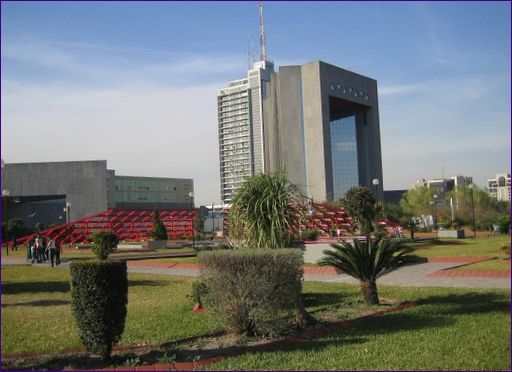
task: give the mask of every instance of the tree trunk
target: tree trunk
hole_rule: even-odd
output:
[[[103,362],[108,363],[110,360],[112,349],[112,343],[110,342],[108,342],[107,346],[106,344],[102,352],[102,358]]]
[[[379,304],[376,282],[371,280],[369,281],[362,281],[360,282],[361,288],[361,292],[364,302],[369,305]]]
[[[297,312],[295,319],[295,325],[299,328],[303,328],[308,325],[314,325],[318,322],[316,318],[312,316],[309,312],[307,312],[303,304],[301,296],[300,295],[299,300]]]

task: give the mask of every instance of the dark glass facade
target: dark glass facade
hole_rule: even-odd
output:
[[[359,176],[356,129],[356,119],[354,114],[330,121],[331,148],[332,164],[333,190],[333,199],[337,200],[345,196],[345,193],[352,187],[359,185]]]

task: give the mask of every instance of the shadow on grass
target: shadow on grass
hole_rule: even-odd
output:
[[[452,294],[444,296],[431,296],[415,301],[417,305],[442,305],[441,310],[444,315],[480,314],[491,313],[491,312],[510,313],[510,302],[507,296],[500,296],[494,293],[483,293],[473,292],[459,295],[457,294]]]
[[[303,303],[306,308],[311,307],[332,305],[336,305],[341,303],[343,299],[343,295],[340,293],[321,293],[315,292],[313,293],[303,293],[302,295]]]
[[[47,281],[45,282],[30,282],[2,283],[2,294],[38,293],[47,292],[70,292],[70,283],[65,281]]]
[[[123,366],[128,362],[136,360],[141,364],[166,363],[170,355],[174,355],[176,361],[204,360],[215,356],[235,356],[250,352],[271,353],[282,351],[321,351],[328,347],[335,345],[340,347],[351,344],[364,344],[376,336],[393,334],[403,332],[413,333],[428,329],[447,327],[457,322],[456,315],[481,314],[493,312],[509,312],[509,302],[506,295],[501,296],[493,293],[480,293],[474,292],[467,294],[452,294],[429,296],[416,301],[417,306],[401,312],[389,313],[383,316],[350,322],[347,327],[340,328],[333,327],[325,331],[316,328],[317,334],[311,339],[301,342],[292,342],[286,339],[269,344],[252,346],[248,346],[241,344],[216,348],[208,350],[184,350],[174,344],[164,345],[157,349],[147,349],[113,356],[111,362],[107,365],[99,358],[82,353],[70,355],[49,356],[23,360],[22,358],[3,362],[4,369],[61,370],[70,368],[77,369],[98,369],[112,366]],[[334,294],[324,293],[308,293],[310,304],[320,301],[333,301],[339,297]]]
[[[63,305],[67,305],[71,302],[63,300],[37,300],[39,301],[34,301],[15,303],[2,303],[2,307],[27,306],[52,306]]]

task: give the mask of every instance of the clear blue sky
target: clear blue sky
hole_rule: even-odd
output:
[[[1,2],[2,157],[6,162],[105,159],[118,174],[195,178],[198,203],[219,202],[219,192],[216,93],[227,81],[243,77],[248,67],[248,44],[258,53],[258,2],[106,2]],[[435,3],[297,2],[264,2],[268,55],[279,65],[304,63],[319,59],[374,78],[378,81],[385,189],[407,188],[417,179],[459,174],[473,176],[480,186],[497,173],[510,170],[510,4],[506,2]]]

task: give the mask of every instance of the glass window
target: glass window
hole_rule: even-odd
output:
[[[331,141],[332,171],[333,179],[333,194],[334,200],[344,197],[345,193],[352,187],[359,185],[357,147],[356,126],[355,115],[350,116],[330,121]]]

